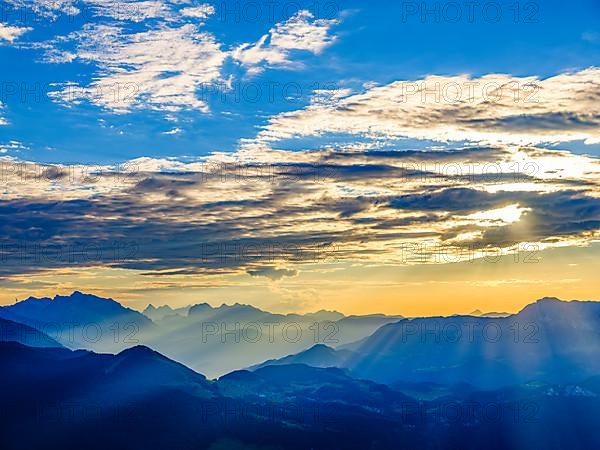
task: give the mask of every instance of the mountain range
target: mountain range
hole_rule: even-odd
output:
[[[0,422],[1,448],[94,449],[118,448],[141,449],[203,448],[212,449],[390,449],[401,443],[406,448],[435,449],[587,449],[600,447],[597,418],[600,413],[600,303],[542,299],[507,317],[458,316],[406,319],[383,316],[340,317],[334,312],[323,311],[309,315],[274,315],[246,305],[195,305],[173,314],[164,307],[155,322],[110,300],[75,292],[72,296],[49,299],[29,299],[2,309],[1,316],[47,326],[58,319],[107,324],[125,318],[140,324],[140,336],[182,338],[193,335],[206,324],[276,320],[310,328],[310,323],[359,323],[359,335],[384,320],[370,335],[334,348],[320,342],[282,358],[273,358],[211,378],[140,343],[113,354],[68,348],[42,330],[10,319],[0,319],[0,403],[7,413]],[[235,341],[217,343],[211,354],[235,354]],[[254,350],[247,341],[242,351]]]
[[[535,380],[553,383],[573,382],[600,373],[600,302],[564,302],[554,298],[545,298],[527,306],[517,314],[501,317],[485,317],[459,316],[404,319],[381,327],[371,335],[363,339],[336,349],[319,345],[299,353],[263,363],[257,366],[304,363],[317,367],[345,367],[355,376],[391,385],[402,383],[438,383],[443,384],[468,383],[488,390]]]
[[[115,353],[136,345],[146,345],[212,378],[220,376],[237,369],[304,350],[319,342],[334,346],[347,344],[368,336],[381,326],[401,319],[403,317],[378,314],[365,316],[347,316],[335,311],[321,311],[305,314],[275,314],[244,304],[223,305],[216,307],[202,303],[174,309],[166,305],[157,307],[150,305],[142,313],[123,306],[117,301],[75,291],[66,297],[58,295],[53,298],[31,298],[0,308],[0,317],[25,324],[46,334],[67,348]]]
[[[8,306],[0,307],[0,318],[6,319],[25,324],[40,331],[56,340],[66,347],[77,349],[81,348],[104,352],[116,352],[139,343],[139,336],[142,332],[150,333],[155,326],[151,320],[139,312],[123,306],[115,300],[100,297],[75,291],[71,295],[65,296],[57,295],[52,298],[39,298],[31,297]]]
[[[347,317],[337,312],[327,311],[305,314],[276,314],[264,311],[249,305],[237,304],[214,307],[204,303],[191,306],[186,315],[176,314],[167,316],[155,322],[157,328],[150,333],[143,334],[145,344],[212,377],[219,376],[240,368],[259,363],[267,359],[276,358],[308,348],[316,343],[326,343],[333,346],[343,345],[368,336],[381,326],[401,319],[401,317],[380,315]]]
[[[415,399],[398,389],[352,376],[346,369],[317,368],[302,364],[272,365],[251,371],[239,370],[212,381],[146,347],[138,346],[113,355],[60,348],[34,348],[14,342],[0,342],[0,403],[8,412],[0,423],[1,448],[12,449],[44,448],[52,450],[124,448],[133,449],[299,449],[395,449],[401,441],[403,448],[436,449],[528,449],[535,448],[588,450],[600,446],[600,436],[597,432],[597,418],[600,413],[600,378],[596,376],[571,385],[532,383],[485,391],[464,387],[449,388],[446,395],[429,400]]]
[[[27,345],[71,348],[113,353],[139,345],[145,345],[211,378],[215,378],[245,367],[251,370],[271,365],[306,364],[315,367],[335,367],[347,369],[353,376],[392,386],[404,383],[431,383],[445,385],[464,383],[482,388],[494,389],[535,380],[551,383],[573,382],[600,373],[600,360],[595,357],[600,351],[600,303],[577,301],[566,302],[553,298],[545,298],[529,305],[516,314],[505,316],[490,315],[408,318],[380,315],[346,316],[334,311],[321,311],[309,314],[272,314],[249,305],[237,304],[216,307],[202,303],[179,309],[147,307],[146,311],[154,320],[111,299],[75,292],[70,295],[51,298],[31,298],[0,308],[0,332],[21,336],[10,339]]]

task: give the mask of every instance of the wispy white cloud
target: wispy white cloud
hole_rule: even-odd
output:
[[[14,140],[12,140],[6,143],[0,143],[0,153],[5,154],[9,152],[14,153],[18,153],[28,148],[21,142]]]
[[[205,113],[209,112],[209,106],[199,93],[203,85],[210,84],[226,88],[234,75],[225,73],[225,62],[229,57],[238,61],[252,71],[259,71],[271,66],[302,67],[294,61],[294,52],[305,52],[317,55],[336,40],[330,29],[338,23],[337,19],[317,19],[308,10],[301,10],[286,21],[276,24],[257,44],[248,44],[235,48],[228,48],[213,34],[204,30],[205,21],[215,14],[216,6],[206,3],[201,4],[186,0],[41,0],[32,4],[26,0],[8,0],[13,7],[28,8],[39,16],[53,20],[64,14],[80,17],[82,28],[65,36],[57,36],[42,42],[31,42],[28,48],[44,51],[42,62],[56,64],[84,62],[92,67],[91,81],[85,82],[64,81],[52,84],[58,89],[49,94],[54,100],[70,106],[88,102],[121,114],[138,109],[151,109],[172,113],[187,109]],[[29,29],[0,25],[0,40],[12,41]]]
[[[77,102],[85,100],[117,112],[126,112],[139,108],[145,108],[175,112],[187,107],[206,113],[208,105],[196,95],[201,84],[214,82],[220,77],[222,64],[227,56],[212,34],[200,31],[195,25],[188,24],[178,27],[163,27],[157,29],[128,35],[118,26],[88,25],[75,37],[79,45],[76,55],[77,59],[98,65],[101,71],[98,78],[86,86],[67,86],[62,91],[52,94],[55,98],[64,102]]]
[[[183,16],[192,17],[200,19],[205,19],[209,17],[215,13],[215,9],[213,5],[207,4],[203,4],[203,5],[191,7],[187,7],[180,10],[180,12]]]
[[[93,11],[94,15],[106,17],[122,21],[142,22],[148,19],[165,18],[173,17],[173,13],[168,2],[160,0],[86,0],[88,7]]]
[[[335,36],[330,35],[330,29],[338,20],[315,19],[309,11],[300,11],[288,20],[277,25],[256,44],[243,46],[232,50],[224,48],[215,35],[202,30],[203,21],[215,13],[215,8],[208,4],[190,6],[159,1],[131,2],[119,2],[118,9],[115,0],[88,0],[96,14],[107,15],[116,21],[105,23],[86,24],[80,31],[45,45],[46,51],[45,61],[52,63],[68,63],[78,60],[98,66],[98,73],[88,85],[66,83],[61,90],[49,94],[52,98],[65,104],[75,104],[86,101],[119,113],[123,113],[142,108],[173,112],[186,108],[206,113],[210,107],[198,93],[202,86],[214,83],[226,87],[228,77],[223,73],[224,61],[231,56],[253,70],[268,66],[282,65],[293,66],[292,51],[302,51],[318,54],[335,41]],[[132,33],[121,21],[144,21],[150,18],[162,19],[145,30]],[[66,42],[74,42],[76,50],[61,48]]]
[[[330,133],[344,133],[367,138],[381,138],[385,139],[404,138],[429,139],[439,141],[465,141],[491,143],[537,144],[545,142],[559,142],[582,140],[592,143],[600,141],[600,68],[591,68],[579,72],[563,74],[544,79],[493,74],[477,78],[466,76],[431,76],[421,80],[400,81],[344,96],[330,95],[325,102],[320,94],[319,101],[301,110],[284,113],[273,117],[257,137],[259,142],[273,142],[294,137],[318,136]]]
[[[110,18],[119,21],[126,21],[138,23],[150,19],[159,19],[176,20],[179,15],[201,18],[206,18],[215,12],[214,7],[208,4],[197,4],[190,0],[73,0],[4,0],[8,5],[20,9],[29,9],[37,15],[56,21],[61,15],[65,15],[74,17],[78,16],[83,20],[87,20],[93,17],[100,18]]]
[[[11,43],[18,39],[20,36],[32,29],[28,27],[23,27],[11,26],[4,24],[0,23],[0,42],[5,41]]]
[[[0,102],[0,126],[7,125],[8,123],[8,122],[2,115],[2,111],[4,110],[4,106],[2,102]]]
[[[120,21],[141,22],[150,19],[164,19],[171,22],[176,22],[181,16],[188,17],[192,17],[196,19],[206,19],[215,13],[215,7],[209,3],[202,4],[198,4],[192,1],[154,0],[85,0],[88,6],[93,12],[97,16],[109,17]]]
[[[260,71],[262,65],[269,66],[290,66],[294,64],[291,55],[293,51],[303,51],[318,55],[326,48],[335,42],[336,36],[331,34],[331,28],[340,22],[335,19],[316,19],[312,13],[306,10],[301,10],[285,22],[278,24],[267,33],[261,37],[258,42],[244,44],[233,50],[233,58],[254,71]]]
[[[8,0],[4,0],[7,4],[19,9],[29,8],[36,14],[42,17],[53,19],[56,19],[61,13],[69,16],[75,16],[81,13],[81,11],[77,5],[81,3],[76,0]]]

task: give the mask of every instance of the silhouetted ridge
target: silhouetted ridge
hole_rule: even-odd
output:
[[[154,327],[154,323],[144,315],[134,310],[123,306],[112,298],[104,298],[75,291],[67,296],[57,295],[53,298],[39,298],[32,297],[8,306],[0,307],[0,317],[28,325],[44,332],[51,332],[61,344],[70,348],[83,348],[101,352],[117,352],[129,346],[137,340],[143,332],[150,330]]]
[[[600,303],[580,301],[565,302],[555,298],[544,298],[524,308],[517,314],[499,317],[453,316],[406,319],[382,326],[370,336],[354,343],[326,351],[317,347],[256,366],[304,363],[318,367],[330,366],[347,368],[353,376],[391,385],[418,383],[434,383],[448,385],[467,383],[479,387],[492,389],[508,385],[525,383],[534,378],[549,383],[567,383],[580,380],[600,372]]]
[[[16,342],[33,347],[51,347],[62,348],[63,346],[54,339],[42,332],[32,327],[16,322],[10,320],[0,319],[0,341],[11,341]]]

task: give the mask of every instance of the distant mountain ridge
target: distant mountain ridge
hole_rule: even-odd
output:
[[[582,379],[600,373],[600,302],[564,301],[554,298],[544,298],[523,308],[519,313],[505,317],[487,317],[459,316],[406,319],[382,326],[370,336],[351,344],[334,349],[319,349],[316,357],[314,348],[274,361],[268,361],[258,366],[304,362],[320,367],[346,367],[355,376],[386,384],[428,382],[446,384],[467,383],[484,388],[496,388],[506,385],[523,383],[533,379],[559,383]]]
[[[348,317],[338,311],[320,310],[315,312],[302,314],[294,313],[281,314],[268,312],[251,305],[236,303],[230,305],[225,303],[219,306],[214,307],[207,303],[201,303],[173,309],[168,304],[157,307],[150,304],[141,312],[153,320],[161,320],[172,316],[187,317],[193,316],[198,317],[203,315],[206,318],[210,316],[214,316],[229,312],[233,310],[238,311],[244,311],[248,314],[254,314],[257,316],[266,315],[274,317],[305,320],[330,321],[337,321]],[[352,317],[389,317],[382,314],[375,314],[368,316],[349,316]]]
[[[146,345],[213,378],[238,369],[301,351],[319,343],[335,346],[346,344],[368,336],[382,325],[400,320],[399,316],[372,315],[347,317],[336,311],[323,310],[305,314],[278,314],[264,311],[251,305],[237,303],[213,307],[205,302],[174,309],[166,305],[156,307],[150,304],[142,313],[122,306],[117,301],[75,291],[69,296],[58,295],[53,298],[31,298],[0,308],[0,317],[25,324],[46,333],[66,347],[113,353],[140,344]]]
[[[39,298],[31,297],[11,305],[0,307],[0,317],[6,319],[25,324],[48,334],[63,345],[70,348],[81,348],[106,352],[115,352],[139,343],[139,333],[151,329],[154,325],[152,321],[142,314],[132,309],[124,307],[113,299],[108,299],[76,291],[67,296],[57,295],[52,298]]]
[[[40,323],[55,323],[68,321],[88,323],[101,322],[124,316],[134,321],[144,324],[151,324],[150,320],[137,311],[123,306],[118,302],[110,298],[104,298],[89,294],[85,294],[76,290],[69,296],[56,295],[52,298],[45,297],[41,298],[31,297],[14,304],[0,307],[1,316],[13,317],[21,321],[36,321]]]
[[[519,313],[504,317],[464,315],[407,319],[386,315],[344,316],[337,320],[323,320],[339,317],[336,311],[321,311],[309,314],[273,314],[252,306],[237,303],[215,307],[202,303],[179,310],[161,307],[149,309],[164,315],[154,322],[139,312],[122,306],[114,300],[75,292],[69,296],[26,300],[0,308],[0,317],[38,329],[62,346],[115,353],[127,348],[143,344],[212,378],[246,367],[253,369],[270,365],[307,364],[316,367],[340,367],[348,369],[354,376],[390,385],[409,383],[470,384],[484,388],[523,383],[535,379],[558,383],[593,375],[600,367],[596,354],[600,353],[600,302],[565,302],[555,298],[544,298],[523,308]]]
[[[478,309],[477,309],[467,314],[471,316],[484,317],[493,317],[491,318],[506,317],[512,314],[511,313],[501,312],[487,312],[485,313]]]
[[[286,314],[272,313],[250,305],[238,303],[212,306],[207,303],[199,303],[187,307],[187,314],[180,310],[174,310],[166,306],[145,308],[152,317],[158,309],[162,317],[156,321],[157,331],[147,336],[143,343],[211,377],[217,377],[237,369],[253,365],[309,348],[318,343],[326,343],[333,346],[346,344],[369,335],[383,324],[394,322],[402,317],[377,315],[347,317],[336,311],[323,310],[307,314],[292,313]]]
[[[189,305],[185,307],[177,308],[173,309],[168,305],[164,305],[156,307],[150,303],[142,312],[148,318],[155,322],[171,316],[186,316],[193,305]]]

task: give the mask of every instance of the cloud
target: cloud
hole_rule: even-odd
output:
[[[86,0],[88,6],[95,15],[101,17],[108,17],[122,21],[141,22],[149,19],[166,18],[172,17],[173,13],[168,2],[157,0]]]
[[[94,20],[113,19],[120,22],[142,23],[146,21],[158,19],[176,23],[181,16],[193,17],[197,19],[205,19],[216,12],[214,6],[207,4],[195,4],[191,1],[165,0],[34,0],[5,0],[7,7],[7,17],[18,15],[10,13],[10,8],[14,8],[20,15],[25,8],[38,16],[55,21],[59,19],[62,14],[72,17],[68,20],[74,23],[73,17],[77,17],[83,23]]]
[[[2,116],[2,112],[5,108],[2,102],[0,102],[0,126],[7,125],[8,125],[8,121]]]
[[[4,24],[0,23],[0,42],[5,41],[11,43],[13,42],[26,32],[31,31],[31,28],[27,27],[21,27],[11,26]]]
[[[281,269],[273,267],[260,267],[262,268],[253,269],[246,271],[250,276],[257,277],[265,277],[270,279],[273,281],[278,281],[286,277],[292,277],[297,276],[298,272],[292,269]]]
[[[185,2],[175,2],[167,0],[34,0],[5,0],[9,5],[20,10],[27,8],[37,15],[52,20],[57,20],[63,15],[78,17],[83,21],[92,18],[109,18],[121,21],[140,23],[149,19],[166,19],[173,20],[177,15],[177,5]]]
[[[54,99],[67,105],[89,102],[117,113],[126,113],[138,109],[151,109],[171,113],[191,109],[205,113],[209,113],[209,106],[198,92],[206,85],[228,86],[227,77],[224,71],[224,62],[231,57],[253,71],[272,66],[291,67],[295,65],[292,53],[300,51],[319,54],[336,40],[328,31],[338,20],[315,19],[311,12],[302,10],[285,22],[277,24],[257,44],[246,44],[234,49],[226,49],[213,34],[202,30],[203,21],[215,13],[214,6],[207,4],[191,6],[160,1],[126,2],[88,0],[93,15],[99,20],[84,25],[82,29],[69,35],[41,44],[45,51],[45,62],[58,63],[85,62],[96,67],[96,74],[88,84],[63,83],[60,90],[48,94]],[[132,28],[131,22],[141,25]]]
[[[33,1],[27,0],[4,0],[8,6],[15,8],[20,11],[26,8],[29,9],[36,14],[42,17],[56,20],[61,13],[69,16],[75,16],[81,13],[81,11],[77,5],[81,3],[76,0],[37,0]],[[99,2],[103,0],[95,0]]]
[[[59,35],[41,42],[32,42],[22,49],[37,49],[43,52],[40,62],[56,64],[87,63],[92,70],[88,81],[64,81],[51,83],[57,89],[47,95],[66,106],[90,103],[116,113],[126,113],[142,109],[161,111],[171,114],[187,109],[209,114],[209,106],[200,92],[206,85],[228,90],[235,73],[225,73],[230,67],[224,63],[231,58],[239,62],[251,72],[261,71],[269,67],[301,67],[301,53],[317,55],[335,42],[336,37],[330,33],[332,27],[340,22],[336,19],[317,19],[308,10],[301,10],[285,21],[277,24],[255,44],[245,44],[232,48],[220,42],[214,34],[203,30],[206,20],[216,13],[215,6],[207,3],[200,4],[189,1],[157,0],[68,0],[29,2],[25,0],[8,0],[11,7],[31,11],[35,18],[54,21],[64,14],[76,17],[68,23],[81,27],[65,36]],[[0,25],[0,40],[12,41],[29,29]]]
[[[271,151],[241,151],[235,154],[219,154],[189,162],[166,159],[141,158],[120,166],[43,166],[7,158],[2,159],[3,198],[0,204],[3,262],[2,273],[23,273],[54,268],[107,266],[151,273],[246,274],[274,279],[293,275],[301,266],[345,262],[377,264],[440,263],[439,254],[452,254],[459,258],[483,257],[489,252],[509,252],[518,246],[533,245],[539,248],[588,245],[600,236],[600,162],[592,157],[541,148],[502,146],[413,151],[334,150],[289,152]]]
[[[4,154],[9,153],[19,153],[23,150],[25,150],[28,148],[20,142],[15,140],[11,140],[7,142],[0,142],[0,153]],[[3,167],[5,161],[0,161],[0,167]],[[0,125],[2,125],[1,120]]]
[[[171,22],[176,22],[180,16],[191,17],[198,19],[206,19],[215,13],[215,9],[213,5],[207,4],[201,4],[193,6],[185,6],[194,2],[186,2],[158,0],[85,0],[95,15],[99,17],[107,17],[121,21],[128,21],[136,23],[140,23],[150,19],[164,19]]]
[[[582,71],[558,75],[544,79],[496,74],[475,78],[467,76],[430,76],[424,79],[411,81],[398,81],[344,96],[332,96],[325,102],[318,100],[304,109],[283,113],[271,118],[254,142],[269,145],[279,141],[301,137],[328,137],[338,134],[353,135],[358,142],[409,138],[439,141],[459,141],[529,145],[551,142],[582,140],[592,143],[600,141],[600,68],[591,68]]]
[[[335,42],[336,37],[330,34],[331,28],[340,22],[335,19],[316,19],[312,13],[306,10],[301,10],[285,22],[278,24],[253,44],[247,43],[240,46],[232,52],[233,58],[253,71],[260,71],[265,67],[291,67],[294,63],[291,58],[292,51],[303,51],[318,55],[326,48]]]
[[[121,113],[143,108],[172,112],[180,111],[184,108],[207,112],[209,106],[197,96],[197,92],[204,83],[211,83],[220,78],[220,71],[226,56],[213,35],[199,31],[195,25],[188,24],[174,28],[164,26],[158,29],[131,34],[125,33],[121,27],[102,25],[88,25],[75,36],[79,46],[76,53],[77,59],[95,64],[101,69],[101,75],[87,86],[67,85],[60,91],[50,94],[56,99],[65,103],[87,101],[102,107]]]
[[[214,6],[209,4],[203,4],[203,5],[192,7],[188,7],[181,9],[180,13],[184,16],[192,17],[200,19],[205,19],[214,14],[215,10]]]

